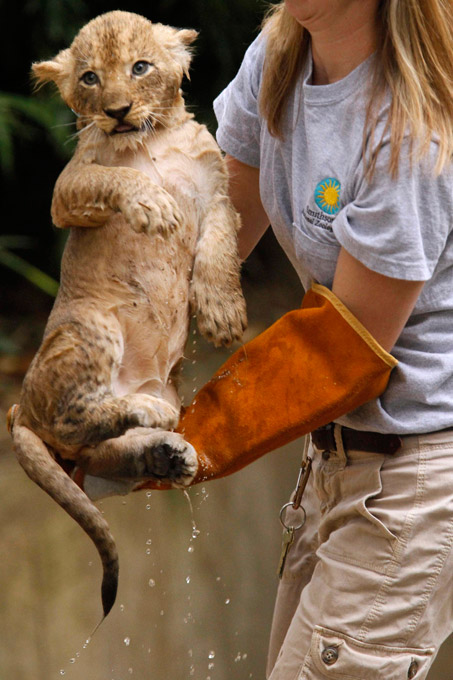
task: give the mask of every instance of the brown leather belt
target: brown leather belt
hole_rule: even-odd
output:
[[[401,438],[397,435],[355,430],[342,426],[341,431],[342,440],[345,451],[354,450],[387,454],[393,454],[398,451],[402,444]],[[334,422],[319,428],[311,432],[312,442],[317,449],[329,451],[336,451],[337,448],[334,435]]]

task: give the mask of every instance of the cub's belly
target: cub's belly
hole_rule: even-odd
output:
[[[66,299],[88,300],[100,313],[113,314],[120,323],[123,346],[123,353],[119,373],[112,377],[112,389],[117,396],[140,391],[162,396],[174,392],[171,382],[172,371],[182,358],[189,325],[189,289],[192,266],[192,244],[185,243],[182,234],[174,234],[168,239],[135,233],[121,216],[116,216],[99,229],[81,228],[71,230],[63,260],[62,281]]]
[[[190,278],[195,246],[195,236],[189,234],[190,229],[182,228],[167,238],[154,234],[135,232],[121,215],[116,215],[107,221],[101,228],[72,228],[66,246],[62,263],[62,278],[89,282],[100,287],[107,284],[112,280],[135,286],[138,291],[143,287],[157,290],[156,294],[160,294],[163,287],[172,288],[176,281],[183,279],[188,282]]]
[[[114,392],[118,395],[135,392],[143,392],[174,401],[175,389],[173,385],[174,374],[183,357],[189,324],[188,287],[179,286],[168,292],[166,299],[154,300],[149,304],[137,303],[133,310],[123,309],[119,315],[122,329],[124,346],[120,369],[114,381]]]

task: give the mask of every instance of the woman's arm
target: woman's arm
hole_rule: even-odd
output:
[[[263,235],[269,225],[269,221],[261,202],[259,188],[259,169],[245,164],[226,154],[225,158],[229,174],[229,193],[233,204],[241,217],[242,225],[238,237],[238,246],[240,259],[245,260]]]
[[[333,292],[365,327],[386,351],[390,351],[396,342],[408,319],[423,287],[424,281],[410,281],[392,278],[373,272],[352,256],[345,249],[341,248],[333,284]]]

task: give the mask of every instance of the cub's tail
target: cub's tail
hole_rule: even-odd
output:
[[[14,412],[8,413],[8,424],[13,441],[13,448],[19,462],[29,477],[56,501],[81,527],[88,535],[96,546],[103,565],[102,598],[104,617],[109,613],[116,599],[118,580],[118,556],[116,546],[107,523],[100,512],[91,502],[86,495],[53,459],[42,440],[33,432],[24,426],[14,422]]]

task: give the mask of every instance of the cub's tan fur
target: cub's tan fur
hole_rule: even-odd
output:
[[[37,82],[55,81],[64,100],[78,115],[79,139],[75,155],[57,180],[51,213],[56,226],[71,228],[62,263],[60,290],[46,329],[43,342],[25,378],[19,406],[12,412],[11,429],[15,451],[26,472],[75,518],[95,542],[104,566],[103,599],[105,615],[114,603],[117,580],[117,552],[107,524],[90,500],[54,460],[56,454],[76,462],[88,475],[115,477],[122,483],[149,478],[162,479],[180,487],[191,482],[197,469],[196,452],[176,433],[169,431],[178,423],[180,403],[174,383],[186,341],[190,312],[196,315],[200,331],[218,346],[240,338],[246,324],[245,307],[240,287],[236,237],[239,221],[227,197],[227,177],[220,153],[211,135],[186,112],[180,90],[181,81],[190,64],[189,46],[197,32],[155,24],[135,14],[117,11],[97,17],[83,28],[69,47],[52,60],[32,65]]]

